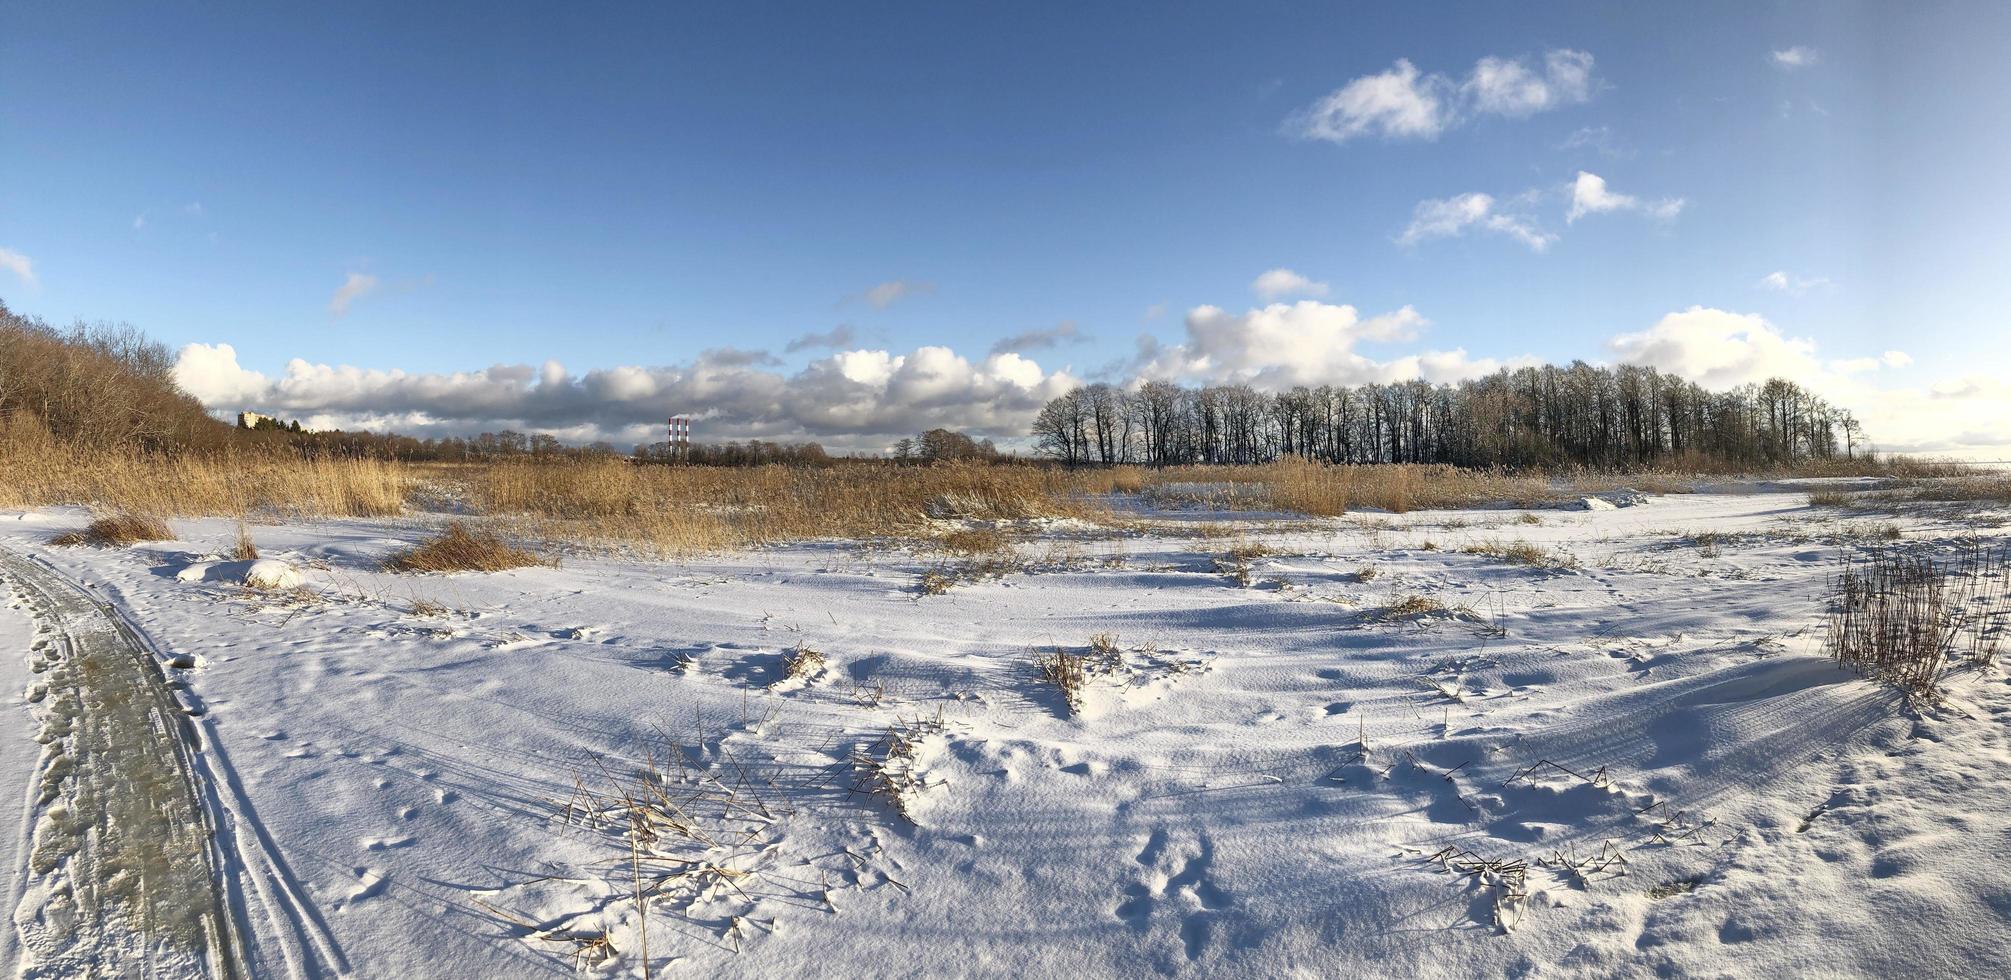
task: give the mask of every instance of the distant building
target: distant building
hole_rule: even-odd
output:
[[[279,424],[276,419],[259,413],[244,411],[237,414],[237,426],[242,429],[254,429],[259,428],[261,423],[268,423],[267,427],[275,427]]]

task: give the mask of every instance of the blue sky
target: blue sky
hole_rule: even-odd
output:
[[[1307,336],[1338,347],[1292,352],[1357,382],[1425,351],[1466,353],[1436,370],[1447,378],[1509,360],[1638,357],[1719,382],[1744,378],[1724,357],[1809,375],[1843,401],[1918,403],[1885,440],[1911,448],[1967,452],[2010,432],[1938,446],[1921,414],[2011,360],[2010,269],[2011,8],[1993,4],[1415,5],[603,5],[105,6],[8,3],[0,21],[0,299],[49,320],[128,320],[172,345],[230,345],[226,379],[191,373],[220,410],[244,401],[335,422],[449,431],[503,424],[620,438],[667,410],[717,412],[719,434],[807,435],[864,447],[910,423],[944,422],[1006,434],[1052,385],[1157,372],[1197,380],[1322,380],[1253,353],[1254,337]],[[1309,113],[1357,80],[1402,74],[1440,107],[1423,125],[1391,128],[1392,115],[1328,114],[1324,140]],[[1356,308],[1364,321],[1411,309],[1400,330],[1245,318],[1273,301]],[[977,381],[901,387],[901,362],[930,345],[953,349]],[[1038,368],[986,361],[998,341],[1066,325],[1066,336],[1018,351]],[[1608,207],[1568,220],[1581,170],[1604,182]],[[794,397],[886,401],[907,394],[907,406],[819,414]],[[1260,296],[1252,282],[1276,268],[1325,286]],[[1196,334],[1195,310],[1227,310],[1237,339]],[[1695,306],[1731,319],[1679,321],[1658,337],[1617,344]],[[1435,201],[1470,220],[1410,234]],[[426,400],[495,364],[484,391]],[[648,385],[588,378],[625,367],[653,369]],[[1483,58],[1512,73],[1492,96],[1478,81]],[[836,358],[851,350],[888,352],[877,368]],[[1140,357],[1141,332],[1177,356]]]

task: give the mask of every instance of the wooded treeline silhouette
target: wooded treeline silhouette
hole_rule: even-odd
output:
[[[1295,456],[1337,463],[1443,463],[1471,467],[1577,465],[1610,469],[1689,460],[1751,465],[1770,465],[1853,456],[1863,447],[1857,419],[1791,381],[1779,378],[1716,392],[1645,366],[1599,367],[1576,361],[1568,366],[1525,367],[1448,385],[1419,380],[1351,386],[1298,387],[1272,394],[1243,384],[1190,388],[1154,380],[1129,389],[1102,383],[1078,388],[1047,403],[1030,431],[1040,453],[1068,464],[1249,464]]]

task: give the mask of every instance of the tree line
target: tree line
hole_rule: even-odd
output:
[[[1507,370],[1450,385],[1417,380],[1358,386],[1300,387],[1273,393],[1242,385],[1190,387],[1152,380],[1128,389],[1100,383],[1075,389],[1042,407],[1030,431],[1041,454],[1070,465],[1132,463],[1152,465],[1264,463],[1289,455],[1337,463],[1444,463],[1470,467],[1576,465],[1614,469],[1688,459],[1745,465],[1774,464],[1857,455],[1864,437],[1856,419],[1795,383],[1779,378],[1717,392],[1646,366],[1595,367],[1582,362]]]

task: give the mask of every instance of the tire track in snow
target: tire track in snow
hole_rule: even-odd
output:
[[[17,870],[12,918],[18,934],[21,976],[116,974],[239,976],[233,936],[217,887],[208,816],[190,766],[194,729],[167,688],[159,667],[110,612],[51,571],[10,552],[0,551],[0,569],[25,599],[40,629],[30,651],[30,668],[40,677],[25,694],[35,707],[43,753],[22,815],[23,866]]]
[[[43,565],[0,548],[0,573],[25,600],[38,627],[28,658],[36,679],[25,694],[34,709],[44,749],[23,807],[21,866],[16,869],[11,912],[22,977],[89,975],[205,976],[234,979],[243,975],[236,925],[222,894],[212,809],[197,780],[197,730],[174,696],[153,653],[114,612]]]

